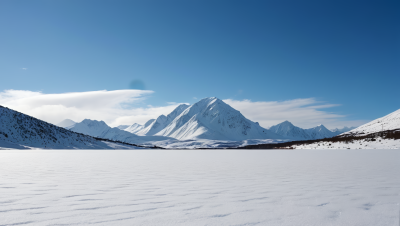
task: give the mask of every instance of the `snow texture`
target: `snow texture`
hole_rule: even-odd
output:
[[[92,137],[74,132],[37,119],[10,109],[0,106],[0,148],[11,148],[15,149],[34,148],[68,149],[111,149],[108,143],[96,140]]]
[[[181,140],[206,139],[217,140],[227,140],[238,141],[250,139],[282,139],[283,137],[259,126],[259,124],[251,121],[244,117],[241,113],[217,98],[213,97],[209,98],[205,98],[187,108],[168,125],[155,135],[171,137]]]
[[[400,152],[393,150],[170,150],[56,150],[13,150],[0,152],[0,225],[33,225],[37,226],[58,225],[120,225],[161,225],[165,226],[210,225],[253,225],[286,226],[302,225],[313,226],[393,226],[399,224]]]
[[[374,133],[387,130],[391,130],[400,129],[400,109],[392,113],[381,118],[379,118],[361,126],[357,127],[357,128],[345,133],[341,134],[342,135],[362,136],[368,134]]]

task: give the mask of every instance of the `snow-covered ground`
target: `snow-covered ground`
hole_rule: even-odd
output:
[[[171,140],[155,141],[142,143],[141,145],[148,146],[155,146],[170,149],[185,149],[208,148],[231,148],[240,147],[248,145],[264,144],[271,143],[280,143],[292,141],[288,139],[252,139],[239,141],[223,140],[198,139],[192,140],[184,140],[182,141],[169,139]]]
[[[296,225],[319,226],[356,226],[393,226],[399,224],[400,154],[399,150],[84,150],[8,150],[0,152],[0,225],[202,225],[245,225],[292,226]]]
[[[375,141],[373,141],[372,142],[370,138],[367,139],[355,140],[351,142],[317,142],[310,144],[300,145],[296,145],[292,146],[293,148],[298,149],[400,149],[400,139],[394,140],[396,139],[386,139],[378,138],[377,137]]]

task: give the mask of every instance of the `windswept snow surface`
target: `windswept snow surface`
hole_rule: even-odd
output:
[[[227,140],[238,141],[252,139],[283,139],[283,137],[259,126],[259,124],[251,121],[244,117],[241,113],[217,98],[213,97],[209,98],[205,98],[187,108],[169,124],[169,125],[155,135],[172,137],[181,140],[207,139],[214,140]]]
[[[399,224],[400,154],[397,150],[166,150],[13,150],[0,151],[0,225],[33,225],[37,226],[54,225],[161,225],[165,226],[210,225],[253,225],[286,226],[302,225],[306,226],[394,226]]]
[[[32,117],[4,107],[0,106],[0,148],[24,149],[25,148],[41,148],[64,149],[108,149],[112,148],[107,143],[96,140],[92,137],[76,133]]]
[[[96,137],[102,138],[134,144],[142,144],[148,142],[154,141],[169,140],[174,140],[173,138],[157,136],[139,136],[126,131],[121,130],[117,128],[112,128],[107,125],[104,121],[99,121],[86,119],[81,122],[76,124],[72,127],[68,128],[72,131]]]
[[[346,135],[361,136],[372,133],[388,130],[400,129],[400,109],[392,113],[381,118],[379,118],[350,131],[342,134],[340,135]]]

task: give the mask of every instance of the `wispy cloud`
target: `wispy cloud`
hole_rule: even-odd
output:
[[[41,92],[37,92],[24,90],[6,90],[0,93],[0,105],[2,105],[21,112],[51,123],[56,124],[67,118],[79,122],[85,118],[101,120],[112,126],[116,126],[121,124],[144,123],[151,118],[155,118],[162,114],[167,114],[173,110],[178,104],[171,104],[166,106],[156,107],[151,106],[135,108],[130,108],[131,104],[140,102],[154,91],[136,90],[122,90],[110,91],[104,90],[100,91],[80,92],[56,94],[46,94]]]
[[[253,121],[261,123],[260,125],[267,128],[287,120],[291,122],[295,125],[304,128],[308,128],[323,124],[329,128],[333,128],[347,126],[358,126],[367,122],[363,120],[351,121],[346,120],[346,116],[322,110],[337,106],[337,104],[329,104],[317,101],[313,98],[307,98],[305,99],[297,99],[285,101],[273,101],[267,102],[261,101],[257,102],[253,102],[249,100],[239,100],[227,99],[223,101],[241,112],[244,116]]]
[[[20,68],[23,70],[27,70],[29,68]]]

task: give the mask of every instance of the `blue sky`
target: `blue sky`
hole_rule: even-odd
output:
[[[169,102],[192,103],[201,98],[215,96],[222,99],[247,100],[258,102],[287,101],[312,98],[320,103],[335,104],[325,112],[346,116],[346,120],[370,120],[383,116],[400,108],[399,88],[400,80],[400,1],[237,1],[233,0],[151,1],[52,0],[38,1],[1,0],[0,5],[0,74],[1,78],[0,91],[12,89],[16,90],[37,91],[48,94],[139,88],[153,91],[141,105],[164,106]]]

